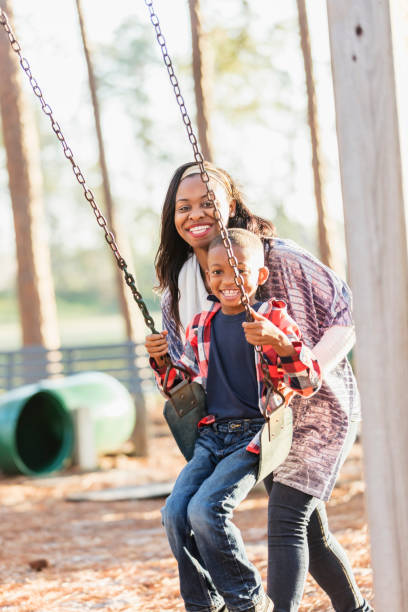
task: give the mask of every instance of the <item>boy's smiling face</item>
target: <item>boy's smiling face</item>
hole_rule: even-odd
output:
[[[208,256],[208,261],[207,278],[212,292],[219,300],[221,304],[221,309],[224,314],[237,314],[243,311],[244,307],[241,302],[241,293],[235,282],[234,272],[228,261],[228,256],[225,248],[222,244],[209,249]],[[238,261],[238,269],[244,280],[244,288],[251,304],[255,303],[255,294],[258,287],[266,282],[269,272],[259,254],[248,248],[244,248],[233,245],[233,251]]]

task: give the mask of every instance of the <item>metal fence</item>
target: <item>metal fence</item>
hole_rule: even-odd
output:
[[[19,350],[0,352],[0,390],[5,391],[46,378],[64,376],[86,371],[97,371],[104,372],[113,376],[125,385],[132,394],[142,394],[154,388],[154,376],[148,364],[148,358],[144,345],[132,342],[126,342],[120,344],[62,347],[57,350],[49,350],[42,347],[26,347]]]

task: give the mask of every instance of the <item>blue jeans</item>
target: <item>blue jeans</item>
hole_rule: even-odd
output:
[[[258,422],[245,421],[240,429],[223,424],[218,425],[215,431],[212,426],[203,427],[195,446],[194,456],[181,472],[162,511],[163,522],[172,551],[178,563],[181,594],[188,612],[216,612],[224,609],[224,603],[230,611],[253,611],[255,605],[264,599],[264,592],[259,574],[247,557],[240,532],[232,522],[233,511],[245,498],[255,484],[258,465],[258,455],[246,451],[246,446],[263,424]]]
[[[316,581],[330,597],[335,612],[372,612],[370,605],[364,600],[356,583],[347,555],[330,531],[324,502],[312,496],[291,487],[273,481],[273,477],[268,477],[264,482],[269,493],[268,522],[268,593],[274,603],[274,612],[296,612],[302,599],[305,581],[308,570]],[[343,459],[347,456],[355,437],[357,426],[352,425],[345,445]]]

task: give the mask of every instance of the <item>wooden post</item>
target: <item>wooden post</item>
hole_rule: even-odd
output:
[[[0,37],[0,110],[2,122],[3,138],[6,151],[10,193],[12,204],[16,243],[16,249],[18,272],[17,283],[23,346],[42,346],[48,348],[57,348],[60,344],[55,297],[48,244],[44,232],[44,210],[42,194],[42,181],[39,146],[34,117],[23,90],[21,70],[16,54],[12,49],[6,33],[1,26]],[[0,0],[0,6],[5,12],[13,29],[10,1]]]
[[[73,416],[75,436],[74,461],[83,471],[94,471],[98,466],[98,456],[95,445],[95,430],[92,418],[92,410],[87,406],[79,406],[73,412]]]
[[[148,456],[150,449],[150,426],[149,411],[146,398],[142,392],[134,395],[135,408],[136,412],[136,424],[131,436],[131,440],[133,443],[133,449],[132,456],[143,457]]]
[[[204,157],[208,162],[213,160],[212,142],[210,124],[210,105],[211,89],[210,66],[209,55],[211,51],[202,28],[200,5],[200,0],[189,0],[192,41],[194,86],[197,111],[197,123],[199,139],[201,150]]]
[[[308,122],[310,131],[312,152],[312,165],[316,206],[317,212],[319,253],[321,261],[326,265],[336,271],[335,257],[333,253],[334,241],[330,239],[330,235],[327,205],[324,195],[322,163],[321,165],[322,156],[319,137],[319,127],[318,116],[311,49],[306,4],[306,0],[297,0],[299,27],[300,39],[305,71],[305,76],[308,106]]]
[[[408,272],[406,233],[402,187],[389,8],[388,0],[327,0],[337,122],[337,128],[351,285],[353,290],[357,338],[356,353],[357,373],[363,404],[363,435],[367,504],[372,550],[376,604],[376,612],[405,612],[408,599],[408,556],[405,551],[408,538],[408,481],[406,474],[408,463],[408,416],[405,384],[408,377]]]

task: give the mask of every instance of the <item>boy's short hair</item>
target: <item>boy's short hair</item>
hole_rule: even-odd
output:
[[[243,249],[248,249],[255,255],[259,256],[260,260],[264,261],[264,251],[263,244],[259,236],[245,229],[239,228],[233,228],[226,231],[232,246],[236,246]],[[221,234],[218,234],[211,242],[208,249],[209,251],[214,248],[221,245],[224,246]]]

